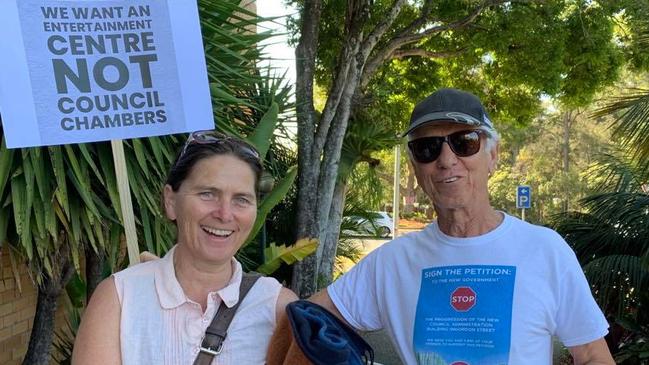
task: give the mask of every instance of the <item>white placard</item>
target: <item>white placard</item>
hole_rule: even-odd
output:
[[[178,0],[88,1],[34,0],[1,0],[0,5],[0,103],[3,107],[2,121],[8,148],[76,143],[162,135],[214,128],[213,117],[196,1]]]

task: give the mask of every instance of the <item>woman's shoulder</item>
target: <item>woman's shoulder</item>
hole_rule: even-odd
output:
[[[281,282],[280,284],[279,281],[273,277],[267,276],[263,276],[262,274],[257,280],[257,282],[262,285],[269,286],[281,286]]]
[[[120,314],[121,310],[117,295],[113,278],[109,277],[103,280],[94,291],[86,308],[76,337],[72,363],[87,364],[98,362],[104,364],[119,364],[120,344],[119,340],[120,326]]]
[[[289,289],[285,287],[276,279],[272,277],[260,276],[255,283],[251,291],[255,293],[254,296],[263,300],[276,300],[278,306],[284,307],[288,303],[297,299],[297,296]]]

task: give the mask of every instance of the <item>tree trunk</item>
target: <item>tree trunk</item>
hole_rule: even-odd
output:
[[[564,176],[568,177],[570,166],[570,161],[569,157],[570,153],[570,135],[571,127],[575,118],[572,111],[564,112],[562,120],[562,128],[563,132],[562,137],[562,169]],[[569,197],[565,194],[562,204],[562,211],[567,212],[569,208],[568,201]]]
[[[321,11],[321,1],[315,0],[305,0],[301,16],[300,40],[296,49],[296,107],[298,127],[298,162],[299,174],[298,181],[297,222],[297,238],[306,238],[317,237],[318,230],[316,212],[317,199],[316,195],[319,170],[319,164],[315,163],[312,148],[314,144],[316,125],[316,115],[313,103],[313,83],[315,68],[315,56],[319,33],[319,26]],[[299,295],[308,288],[315,286],[315,275],[317,264],[316,258],[312,255],[294,265],[292,284],[292,289]]]
[[[23,361],[23,365],[47,365],[50,361],[50,353],[52,346],[54,334],[55,317],[58,305],[58,299],[67,283],[70,279],[74,271],[70,265],[65,264],[60,275],[61,280],[52,279],[48,276],[44,277],[42,284],[38,286],[37,305],[34,320],[27,352]]]
[[[312,143],[308,153],[308,158],[300,159],[300,175],[298,199],[298,239],[317,237],[320,243],[315,254],[308,257],[295,265],[293,276],[292,288],[300,298],[308,297],[315,293],[318,288],[317,281],[320,275],[319,266],[326,238],[326,233],[341,153],[343,139],[346,131],[354,94],[359,84],[364,63],[359,62],[359,49],[362,39],[362,31],[354,20],[356,16],[363,16],[363,11],[348,13],[348,22],[349,30],[343,50],[336,69],[336,77],[323,112],[319,120],[316,133],[308,138],[304,134],[315,129],[306,125],[308,121],[303,119],[304,115],[298,109],[298,145],[303,144],[310,139]],[[309,105],[313,105],[312,90],[313,77],[303,82],[310,82],[311,98],[305,102]],[[308,49],[305,38],[301,36],[298,49]],[[307,69],[298,67],[298,80],[305,77]],[[360,1],[361,9],[367,5],[364,1]],[[317,43],[317,38],[310,41]],[[313,202],[316,195],[317,201]]]
[[[415,177],[414,170],[410,161],[408,161],[407,166],[408,166],[407,171],[408,171],[406,187],[403,192],[405,199],[403,214],[411,214],[414,210],[414,203],[416,199],[415,184]]]
[[[330,284],[333,280],[333,272],[340,232],[340,227],[342,220],[347,183],[339,180],[336,184],[332,201],[331,210],[329,216],[329,222],[326,237],[323,243],[323,251],[320,263],[320,286],[324,287]]]
[[[85,261],[86,265],[85,269],[86,283],[87,288],[86,293],[86,304],[89,301],[92,294],[101,281],[104,280],[103,273],[106,257],[101,249],[98,255],[92,247],[86,247],[85,254]]]

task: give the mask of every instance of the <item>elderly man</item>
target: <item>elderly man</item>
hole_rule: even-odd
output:
[[[608,324],[593,298],[582,270],[573,252],[562,238],[552,230],[527,223],[490,206],[487,183],[498,161],[498,135],[478,98],[466,92],[453,89],[441,89],[420,102],[414,109],[407,132],[408,147],[418,182],[433,203],[438,218],[422,231],[404,235],[378,248],[325,290],[311,299],[327,308],[359,331],[386,329],[405,364],[552,364],[552,336],[557,336],[570,350],[576,364],[615,364],[603,338],[607,332]]]

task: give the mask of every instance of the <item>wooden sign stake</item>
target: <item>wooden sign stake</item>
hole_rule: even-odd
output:
[[[123,224],[125,231],[130,266],[140,263],[139,256],[139,251],[134,216],[130,187],[128,177],[122,140],[111,140],[112,149],[118,188],[119,193]]]

